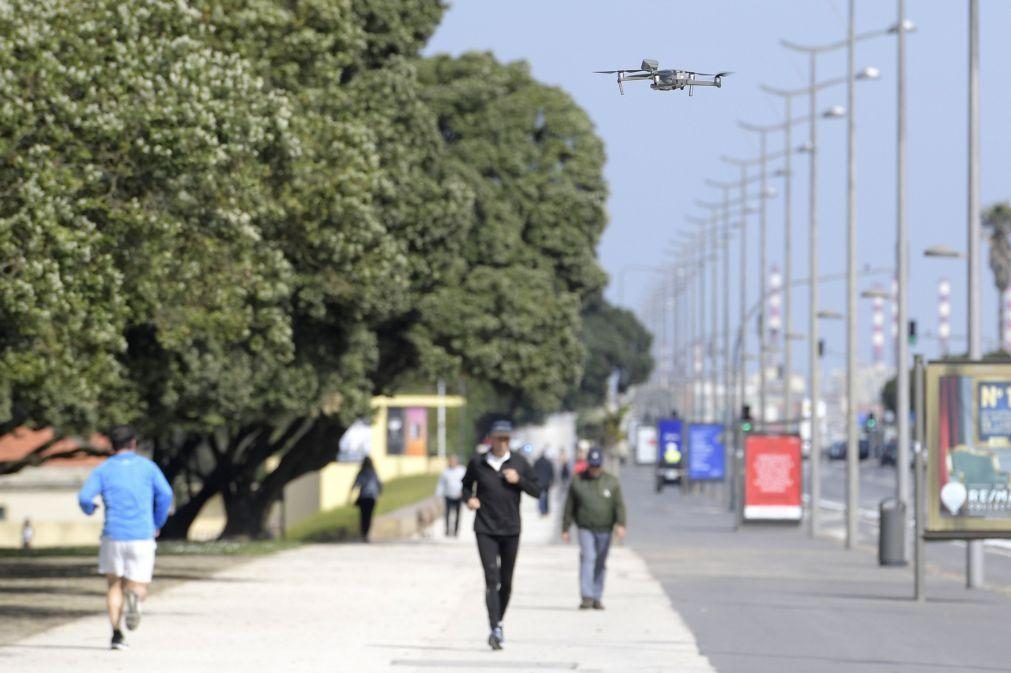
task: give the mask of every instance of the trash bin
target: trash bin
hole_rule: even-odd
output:
[[[898,566],[907,565],[904,558],[905,544],[905,505],[894,498],[886,498],[879,503],[879,564],[883,566]]]

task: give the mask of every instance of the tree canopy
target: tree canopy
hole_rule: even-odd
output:
[[[437,0],[200,1],[100,0],[88,3],[0,3],[0,124],[0,412],[3,427],[52,426],[64,434],[100,429],[114,422],[135,422],[153,442],[155,457],[182,496],[165,534],[180,535],[214,494],[225,498],[229,535],[261,533],[268,510],[289,481],[332,461],[342,429],[369,412],[369,398],[414,380],[444,376],[492,391],[513,412],[545,413],[569,403],[594,403],[612,367],[625,371],[624,385],[642,379],[650,366],[648,337],[630,316],[599,299],[605,279],[594,252],[606,222],[603,146],[586,114],[563,91],[534,81],[525,63],[500,64],[489,54],[419,57],[445,9]]]

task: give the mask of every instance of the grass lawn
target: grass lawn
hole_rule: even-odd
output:
[[[356,537],[358,528],[358,509],[351,504],[318,513],[287,530],[288,541],[313,542],[327,542],[343,540]],[[383,491],[377,503],[376,516],[423,500],[434,494],[438,476],[434,474],[405,476],[384,483]]]

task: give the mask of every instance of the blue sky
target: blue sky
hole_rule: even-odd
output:
[[[781,37],[814,45],[845,38],[847,3],[842,0],[725,0],[689,1],[455,0],[427,52],[491,51],[502,61],[526,60],[539,81],[563,87],[589,113],[606,145],[610,223],[600,243],[599,258],[612,280],[607,296],[617,302],[617,277],[630,264],[677,264],[667,245],[682,230],[690,230],[685,215],[702,216],[693,199],[715,200],[720,192],[704,186],[704,179],[733,180],[739,173],[719,160],[720,155],[755,156],[758,150],[757,136],[737,129],[737,120],[775,124],[783,119],[783,102],[759,91],[760,84],[796,89],[807,84],[807,59],[778,45]],[[922,249],[935,243],[966,249],[967,1],[907,0],[907,13],[919,29],[908,37],[908,215],[911,243],[911,312],[922,332],[937,330],[937,281],[944,275],[952,281],[952,332],[965,335],[966,274],[964,261],[924,259]],[[881,80],[861,83],[857,87],[857,199],[859,266],[890,267],[895,259],[895,39],[886,37],[859,44],[856,65],[880,68]],[[981,0],[982,205],[1011,198],[1011,46],[1004,38],[1011,23],[1011,2]],[[819,126],[820,267],[825,274],[845,270],[845,121],[839,120]],[[638,65],[643,57],[658,58],[663,66],[705,71],[734,70],[721,89],[699,89],[691,99],[684,93],[655,93],[645,84],[629,84],[622,98],[612,78],[591,71]],[[794,158],[793,217],[795,275],[807,276],[807,157]],[[895,23],[896,3],[883,0],[857,0],[857,32],[883,28]],[[996,297],[983,243],[983,347],[993,347],[997,336]],[[645,272],[625,271],[624,304],[641,311],[656,278]],[[777,197],[768,206],[770,264],[783,265],[783,201]],[[819,80],[845,75],[845,51],[819,57]],[[860,358],[870,358],[870,301],[860,301]],[[845,308],[845,285],[837,283],[823,285],[821,307]],[[806,331],[807,291],[795,291],[793,331]],[[830,352],[842,351],[845,339],[842,324],[822,323]],[[845,102],[845,86],[822,92],[818,109]],[[916,350],[934,356],[937,342],[922,338]],[[804,370],[804,346],[795,349],[795,368]],[[806,127],[797,128],[794,145],[806,139]],[[806,100],[796,100],[795,114],[806,113]],[[772,135],[769,144],[779,150],[783,137]],[[830,354],[827,367],[843,364]],[[748,264],[757,274],[757,253]],[[754,217],[749,232],[758,231]]]

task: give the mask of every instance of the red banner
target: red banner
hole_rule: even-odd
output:
[[[801,439],[795,435],[747,435],[745,442],[745,471],[744,520],[763,520],[800,521],[802,517],[802,462]]]

